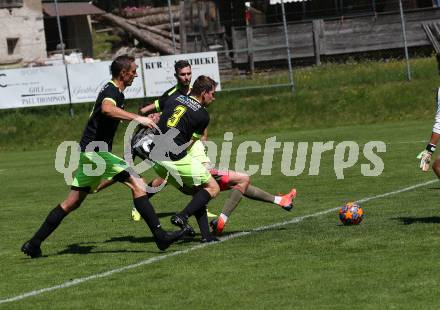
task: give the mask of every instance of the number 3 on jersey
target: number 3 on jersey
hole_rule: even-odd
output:
[[[181,118],[186,111],[187,109],[185,106],[179,105],[174,109],[174,112],[168,120],[167,122],[167,126],[170,127],[175,127],[178,123]]]

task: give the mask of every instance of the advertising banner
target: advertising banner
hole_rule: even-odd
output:
[[[177,60],[187,60],[190,62],[192,69],[192,82],[200,75],[206,75],[212,78],[219,83],[217,90],[221,90],[220,83],[220,78],[217,54],[216,52],[205,52],[203,53],[199,53],[175,55],[151,57],[142,58],[143,70],[146,94],[147,97],[156,97],[162,95],[162,93],[176,84],[174,65]]]
[[[53,66],[4,70],[0,70],[0,109],[52,105],[65,104],[69,102],[69,98],[65,68],[62,66],[51,67]]]
[[[69,104],[69,93],[65,66],[51,66],[28,68],[0,70],[0,109],[65,104]],[[205,75],[209,76],[219,83],[217,90],[221,90],[217,52],[205,52],[189,54],[151,57],[136,59],[138,77],[134,80],[133,84],[124,91],[125,98],[131,98],[156,97],[162,95],[162,93],[176,84],[176,80],[174,76],[174,65],[176,61],[183,59],[188,60],[192,66],[192,82],[200,75]],[[70,94],[72,103],[94,102],[101,88],[111,79],[110,68],[111,61],[102,61],[104,62],[73,64],[67,65]]]
[[[93,102],[95,101],[100,90],[105,84],[111,80],[111,76],[110,69],[111,61],[103,61],[105,62],[87,63],[68,65],[68,71],[71,94],[72,103]],[[140,59],[136,59],[136,63],[138,66],[138,77],[134,79],[132,86],[127,87],[124,93],[126,99],[135,98],[140,98],[144,97],[143,85],[141,73],[141,64]]]

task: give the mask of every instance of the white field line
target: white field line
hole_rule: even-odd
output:
[[[12,297],[0,299],[0,304],[12,302],[21,300],[44,293],[77,285],[92,280],[108,277],[114,274],[119,273],[142,266],[152,264],[174,256],[181,255],[209,246],[219,244],[217,243],[206,243],[193,246],[187,249],[174,252],[158,256],[129,265],[123,267],[92,275],[67,281],[61,284],[28,292]],[[291,224],[299,223],[305,219],[327,214],[337,210],[341,207],[336,207],[307,215],[296,217],[290,220],[256,228],[251,230],[232,234],[221,238],[221,242],[249,235],[255,232],[263,231]],[[357,201],[358,203],[362,203],[377,199],[399,194],[408,191],[431,184],[439,181],[437,179],[426,182],[417,184],[390,192],[374,196],[364,198]]]

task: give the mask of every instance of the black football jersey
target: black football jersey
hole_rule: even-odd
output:
[[[180,85],[178,84],[165,91],[162,95],[162,96],[155,100],[154,102],[156,109],[157,112],[161,112],[160,107],[166,101],[171,98],[175,98],[179,96],[180,95],[188,95],[188,93],[184,93]]]
[[[102,141],[106,143],[108,147],[108,151],[112,150],[113,139],[120,121],[116,119],[108,117],[102,113],[102,102],[106,99],[112,101],[118,108],[124,109],[124,95],[114,83],[110,81],[102,88],[98,96],[83,133],[80,143],[81,151],[84,152],[88,144],[93,141]],[[92,149],[91,151],[98,151],[98,149]],[[100,151],[104,151],[101,148]]]
[[[176,146],[181,146],[188,142],[193,138],[200,138],[203,134],[209,123],[210,118],[208,113],[204,107],[193,97],[184,95],[180,95],[175,97],[170,97],[167,101],[161,102],[159,108],[162,113],[158,125],[161,135],[165,134],[172,128],[178,129],[178,134],[173,139]],[[185,149],[178,154],[169,153],[170,159],[174,161],[183,158],[187,153]]]

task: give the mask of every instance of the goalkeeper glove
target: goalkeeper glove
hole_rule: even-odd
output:
[[[420,167],[422,170],[423,171],[428,171],[429,169],[430,164],[432,156],[436,148],[436,145],[432,144],[428,144],[425,150],[418,154],[417,158],[421,160],[420,163]]]

